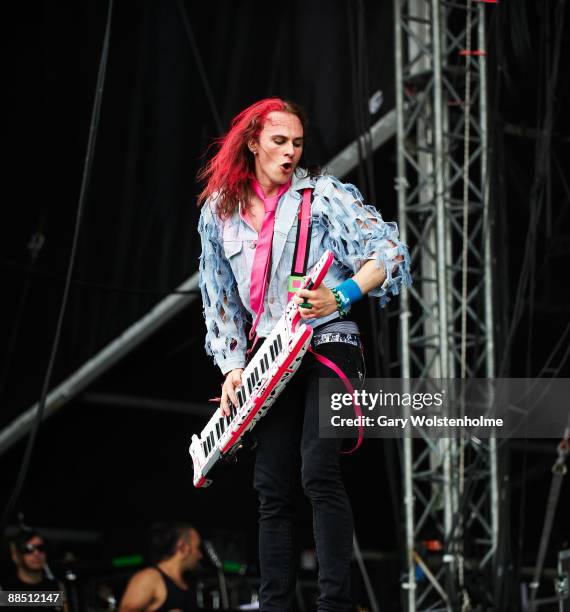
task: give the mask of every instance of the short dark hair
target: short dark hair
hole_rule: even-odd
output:
[[[42,537],[40,533],[36,530],[29,528],[19,528],[13,535],[8,537],[8,542],[13,545],[16,549],[18,553],[22,553],[26,552],[25,548],[28,541],[35,537]]]
[[[157,522],[151,526],[150,549],[151,557],[154,562],[162,561],[171,557],[176,553],[176,545],[181,536],[186,532],[188,532],[194,528],[191,524],[183,522],[168,523],[164,522]]]

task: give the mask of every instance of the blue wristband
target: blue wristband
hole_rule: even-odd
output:
[[[336,287],[335,289],[338,293],[345,309],[363,297],[362,291],[356,282],[351,278],[349,278]]]

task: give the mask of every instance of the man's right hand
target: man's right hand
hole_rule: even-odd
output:
[[[241,376],[243,372],[243,368],[236,368],[227,373],[226,378],[222,386],[222,392],[220,406],[223,414],[229,417],[230,413],[229,402],[231,402],[234,406],[238,407],[238,400],[235,391],[236,387],[241,386]]]

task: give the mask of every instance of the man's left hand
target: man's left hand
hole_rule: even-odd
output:
[[[312,308],[304,307],[300,307],[299,310],[302,319],[307,320],[324,317],[336,311],[337,307],[335,298],[331,290],[322,284],[318,289],[314,290],[300,289],[293,298],[296,304],[306,303],[310,304]]]

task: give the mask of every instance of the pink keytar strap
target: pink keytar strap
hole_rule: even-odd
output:
[[[311,188],[304,189],[301,205],[298,214],[298,224],[299,229],[297,238],[294,261],[291,274],[296,276],[301,277],[305,274],[306,270],[305,266],[307,261],[307,252],[309,244],[309,236],[311,217]],[[288,291],[288,301],[292,298],[296,291]]]
[[[310,345],[308,349],[318,361],[333,371],[342,381],[348,392],[354,397],[354,389],[350,381],[341,368],[338,367],[334,362],[313,350]],[[363,431],[362,419],[360,419],[358,428],[359,432],[357,443],[350,451],[342,451],[342,454],[352,454],[362,445],[363,437],[364,429]],[[356,416],[358,417],[362,416],[362,412],[358,403],[354,400],[354,411]]]
[[[308,241],[308,236],[311,214],[311,189],[305,189],[303,193],[303,197],[299,214],[300,232],[299,239],[299,243],[294,264],[294,273],[303,273]]]
[[[267,280],[271,259],[271,253],[276,209],[280,198],[290,188],[290,181],[282,186],[276,195],[270,198],[266,197],[258,181],[252,177],[251,184],[253,189],[264,205],[265,214],[260,233],[258,239],[251,273],[250,296],[250,304],[252,309],[256,314],[252,327],[249,334],[249,340],[253,339],[258,322],[264,310],[264,301],[266,290]]]

